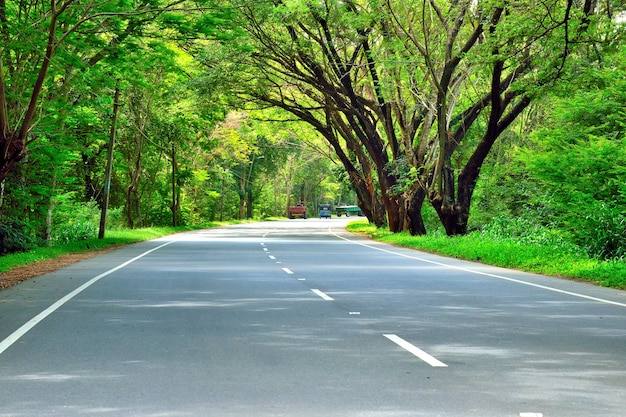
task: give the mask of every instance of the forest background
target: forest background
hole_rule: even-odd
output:
[[[587,269],[569,274],[620,288],[626,288],[626,68],[624,5],[617,1],[434,1],[224,1],[149,0],[17,2],[0,0],[0,255],[95,238],[104,223],[107,229],[161,226],[202,226],[218,220],[279,218],[297,201],[304,201],[313,213],[321,203],[360,205],[372,224],[403,240],[425,235],[434,251],[454,242],[496,242],[488,252],[522,258],[523,249],[532,253],[526,269],[558,252],[558,265],[565,259],[583,259]]]

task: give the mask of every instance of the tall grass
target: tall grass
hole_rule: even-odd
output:
[[[536,230],[533,239],[527,233],[522,237],[509,236],[505,237],[492,232],[476,231],[465,236],[449,237],[439,232],[423,236],[412,236],[407,233],[394,234],[382,229],[378,229],[364,221],[359,221],[348,224],[348,231],[364,234],[383,242],[467,260],[530,272],[579,280],[617,289],[626,289],[626,263],[622,260],[605,261],[588,257],[584,251],[570,244],[564,239],[549,233],[545,236],[546,230]]]

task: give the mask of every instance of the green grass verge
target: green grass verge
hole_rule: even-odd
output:
[[[404,247],[412,248],[466,260],[476,261],[487,264],[547,275],[579,280],[622,290],[626,290],[626,263],[622,261],[603,261],[574,254],[566,250],[538,245],[517,243],[513,241],[501,240],[495,241],[487,239],[482,235],[476,233],[457,237],[449,237],[442,235],[412,236],[407,233],[391,233],[387,230],[379,229],[365,221],[358,221],[349,224],[347,228],[351,232],[364,234],[376,240]]]
[[[137,229],[119,229],[107,231],[103,239],[94,238],[51,247],[41,247],[28,252],[11,254],[0,257],[0,272],[6,272],[15,267],[29,264],[48,259],[52,259],[68,253],[76,253],[95,250],[104,249],[108,247],[134,243],[153,239],[185,231],[219,226],[220,223],[203,224],[202,227],[189,227],[185,226],[177,227],[156,227]]]
[[[481,262],[487,264],[531,272],[580,280],[617,289],[626,290],[626,261],[602,261],[575,255],[569,252],[538,245],[521,244],[511,241],[494,241],[477,234],[451,238],[441,235],[411,236],[407,233],[392,233],[384,229],[378,229],[366,221],[362,220],[348,224],[348,231],[364,234],[376,240],[400,246],[412,248],[457,258]],[[196,227],[161,227],[138,229],[123,229],[107,231],[104,239],[95,238],[52,247],[41,247],[29,252],[0,256],[0,272],[6,272],[15,267],[57,257],[64,254],[103,249],[108,247],[144,241],[184,231],[218,226],[225,223],[212,223]]]

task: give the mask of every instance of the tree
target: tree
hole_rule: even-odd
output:
[[[256,137],[249,127],[247,116],[244,112],[232,112],[226,118],[223,123],[219,124],[214,131],[212,137],[218,141],[218,145],[215,149],[230,174],[233,181],[232,184],[239,198],[238,209],[240,220],[251,214],[252,206],[246,211],[246,205],[252,205],[253,200],[252,183],[254,179],[255,163],[258,151],[255,143]]]
[[[294,0],[279,2],[258,2],[242,4],[243,24],[257,48],[250,56],[250,69],[259,77],[246,91],[257,99],[282,108],[315,127],[330,143],[352,178],[371,219],[380,224],[375,212],[377,200],[384,203],[390,228],[394,232],[407,228],[414,234],[426,233],[420,213],[424,199],[429,198],[449,236],[466,233],[472,197],[482,165],[497,139],[528,106],[533,99],[548,89],[568,71],[568,59],[585,41],[612,42],[616,33],[607,10],[589,0],[582,3],[552,1],[537,9],[532,2],[520,1],[510,5],[485,2],[429,2],[395,1],[376,2],[330,1],[314,3]],[[612,36],[601,40],[602,32]]]
[[[265,185],[273,191],[272,209],[265,211],[275,216],[288,214],[288,207],[299,201],[303,201],[310,205],[310,210],[314,210],[319,202],[319,198],[325,196],[331,188],[339,188],[331,170],[331,166],[337,165],[337,159],[332,150],[316,130],[306,123],[299,121],[281,121],[284,117],[284,112],[277,108],[271,108],[258,111],[250,111],[250,118],[255,120],[254,131],[264,139],[259,145],[259,151],[263,158],[261,175]]]
[[[535,8],[533,3],[518,2],[514,5],[459,3],[451,7],[431,2],[416,14],[407,14],[407,2],[388,2],[398,39],[402,39],[403,53],[416,58],[425,82],[415,81],[416,88],[406,89],[423,96],[424,104],[418,117],[410,119],[413,126],[420,125],[420,144],[406,155],[411,165],[417,171],[416,188],[426,192],[448,234],[466,234],[473,192],[483,164],[496,141],[528,106],[532,100],[551,88],[568,70],[568,60],[577,48],[601,34],[600,10],[591,0],[580,4],[569,1],[564,4],[556,1],[545,4],[546,9]],[[610,26],[611,20],[606,18],[603,24]],[[414,79],[413,74],[402,79]]]
[[[220,103],[201,103],[189,88],[191,59],[175,45],[193,43],[215,28],[208,10],[218,2],[210,0],[191,2],[158,0],[128,2],[75,0],[44,2],[29,1],[9,2],[0,0],[0,144],[0,173],[4,178],[0,183],[0,208],[4,225],[17,225],[30,234],[47,238],[50,234],[50,218],[66,222],[71,221],[71,216],[49,214],[58,210],[63,213],[78,212],[85,206],[85,219],[94,210],[90,200],[102,200],[104,163],[115,82],[120,79],[123,94],[119,131],[120,146],[114,157],[124,156],[128,164],[117,161],[113,168],[112,194],[113,216],[117,216],[125,200],[129,225],[138,225],[162,222],[161,204],[173,189],[176,197],[172,207],[178,207],[185,197],[181,190],[186,180],[190,144],[206,137],[203,133],[219,114]],[[164,176],[165,154],[157,144],[165,141],[170,154],[167,132],[158,132],[155,114],[166,115],[179,131],[179,165],[184,164],[178,173],[175,187],[171,187],[170,175]],[[162,100],[169,93],[167,105],[158,99],[156,111],[152,112],[139,97],[147,91]],[[177,26],[175,15],[186,14],[194,26],[191,30]],[[30,215],[22,227],[16,221],[24,204],[29,205]],[[188,67],[173,65],[171,56],[187,60]],[[170,79],[156,81],[159,69]],[[48,154],[54,156],[54,163],[46,163]],[[32,119],[27,117],[33,109],[37,109]],[[43,197],[24,199],[30,195]],[[57,231],[65,225],[57,224]]]
[[[44,98],[42,94],[46,92],[46,101],[67,93],[77,69],[87,68],[116,53],[121,44],[139,34],[146,25],[151,24],[155,17],[177,6],[184,0],[173,0],[169,3],[148,1],[122,3],[110,0],[99,2],[88,0],[55,0],[48,2],[29,0],[8,3],[0,0],[0,37],[2,45],[0,52],[0,182],[6,177],[17,161],[24,157],[27,146],[42,134],[36,130],[36,120]],[[50,82],[51,71],[55,74],[54,82]]]
[[[352,10],[343,3],[328,2],[321,6],[309,6],[307,2],[291,1],[275,5],[269,2],[246,3],[241,5],[243,24],[256,48],[247,61],[250,79],[257,79],[255,83],[245,85],[244,93],[270,105],[279,107],[314,127],[330,144],[353,182],[363,210],[374,223],[381,225],[388,222],[393,231],[402,229],[402,201],[387,191],[395,184],[395,178],[384,169],[390,160],[385,149],[385,135],[394,135],[391,122],[381,122],[380,114],[388,115],[386,104],[371,99],[372,88],[368,88],[366,76],[369,68],[373,78],[377,78],[374,66],[368,66],[369,41],[355,15],[352,21],[339,18],[343,14],[350,15]],[[336,45],[344,45],[343,49],[338,51]]]

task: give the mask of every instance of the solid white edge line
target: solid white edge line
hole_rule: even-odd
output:
[[[383,336],[414,355],[419,358],[433,367],[446,367],[449,366],[442,362],[410,343],[405,340],[394,334],[383,334]]]
[[[73,298],[98,281],[108,275],[116,271],[161,248],[175,242],[176,241],[170,241],[145,252],[93,278],[60,299],[43,311],[24,324],[1,342],[0,343],[0,354],[10,347],[35,326],[62,306]]]
[[[329,301],[334,301],[334,299],[318,289],[311,289],[311,291],[320,297],[324,300]]]
[[[450,265],[443,263],[400,253],[359,242],[343,237],[335,233],[332,233],[337,237],[348,242],[366,247],[372,249],[423,262],[445,267],[456,270],[503,280],[559,293],[598,302],[622,307],[626,307],[626,303],[622,303],[569,291],[563,290],[513,278],[503,276]]]

